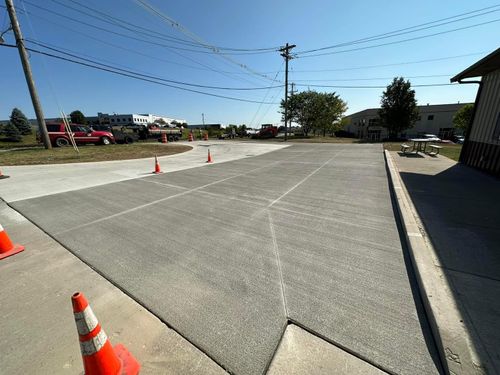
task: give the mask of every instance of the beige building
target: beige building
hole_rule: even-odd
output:
[[[499,176],[500,176],[500,47],[493,52],[451,79],[451,82],[458,82],[462,84],[469,83],[479,84],[479,87],[476,98],[474,111],[460,156],[460,161],[463,163]],[[465,81],[463,79],[481,77],[481,81],[475,80],[469,80]]]
[[[418,106],[419,116],[417,121],[414,127],[400,134],[401,138],[416,136],[420,134],[434,134],[443,139],[449,139],[455,134],[461,134],[461,132],[455,130],[452,121],[456,112],[468,103],[444,104]],[[381,126],[378,114],[378,108],[367,109],[345,117],[349,119],[349,122],[344,129],[360,139],[367,139],[375,141],[384,139],[388,137],[388,133],[386,129]]]

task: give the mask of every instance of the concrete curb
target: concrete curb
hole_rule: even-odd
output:
[[[431,243],[418,215],[405,186],[394,164],[389,151],[385,150],[385,158],[390,177],[391,186],[396,198],[397,205],[412,263],[421,293],[422,298],[443,364],[447,373],[452,374],[487,374],[488,364],[482,363],[473,344],[472,333],[468,331],[464,323],[464,318],[460,312],[446,277],[443,272],[439,259]]]

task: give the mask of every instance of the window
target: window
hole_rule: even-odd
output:
[[[434,115],[428,115],[427,120],[432,121],[430,120],[434,120]]]
[[[60,125],[55,124],[53,125],[47,125],[47,131],[50,132],[59,132],[60,130]]]

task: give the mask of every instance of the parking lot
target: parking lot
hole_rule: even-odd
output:
[[[402,246],[392,205],[381,145],[301,144],[257,156],[158,175],[137,178],[27,199],[18,199],[10,204],[94,269],[187,339],[225,369],[235,374],[259,374],[267,371],[287,324],[293,323],[387,372],[402,374],[439,374],[437,355],[411,271]]]

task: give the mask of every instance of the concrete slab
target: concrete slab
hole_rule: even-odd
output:
[[[0,182],[0,197],[9,202],[69,191],[132,179],[141,178],[151,174],[154,169],[154,159],[135,159],[133,160],[126,160],[91,163],[80,163],[45,165],[29,166],[1,166],[2,173],[11,177]],[[184,153],[158,158],[164,171],[177,171],[197,167],[206,166],[207,154],[207,148],[210,148],[214,163],[219,163],[258,155],[287,147],[288,145],[277,143],[240,142],[234,141],[197,141],[193,142],[178,142],[192,146],[193,150]]]
[[[386,373],[358,358],[306,331],[295,325],[292,324],[287,326],[285,333],[275,356],[267,373],[269,375],[300,375],[304,374],[331,375],[381,375]]]
[[[407,270],[391,204],[381,147],[370,145],[298,145],[250,158],[131,181],[120,187],[124,192],[122,197],[108,200],[93,197],[110,194],[118,183],[68,193],[17,201],[13,205],[79,256],[230,371],[239,374],[259,374],[266,371],[289,318],[374,364],[393,373],[412,374],[430,374],[438,372],[435,362],[435,348],[427,336],[428,328]],[[119,210],[120,199],[139,196],[130,200],[127,210]],[[69,206],[72,214],[56,214]],[[101,206],[96,216],[93,208],[96,204]],[[89,207],[85,198],[95,199]]]
[[[498,350],[500,339],[499,329],[491,328],[500,326],[499,298],[500,275],[498,271],[500,264],[499,244],[500,240],[500,204],[497,198],[500,187],[500,180],[455,162],[443,156],[435,158],[425,157],[417,159],[403,157],[396,153],[390,153],[389,159],[394,161],[401,181],[406,189],[402,189],[410,199],[411,213],[418,224],[418,229],[426,243],[424,250],[415,252],[422,260],[417,264],[419,271],[427,277],[422,280],[429,285],[427,293],[439,331],[445,357],[451,371],[458,374],[478,373],[499,374],[500,356]],[[448,294],[442,299],[443,292]]]
[[[96,315],[113,344],[123,343],[142,364],[141,374],[173,373],[184,374],[225,374],[225,371],[203,353],[164,324],[157,318],[88,267],[60,245],[15,211],[0,202],[0,221],[13,241],[19,242],[27,246],[25,251],[0,262],[0,333],[0,361],[2,374],[81,374],[83,367],[70,298],[75,291],[82,291],[87,297]]]

